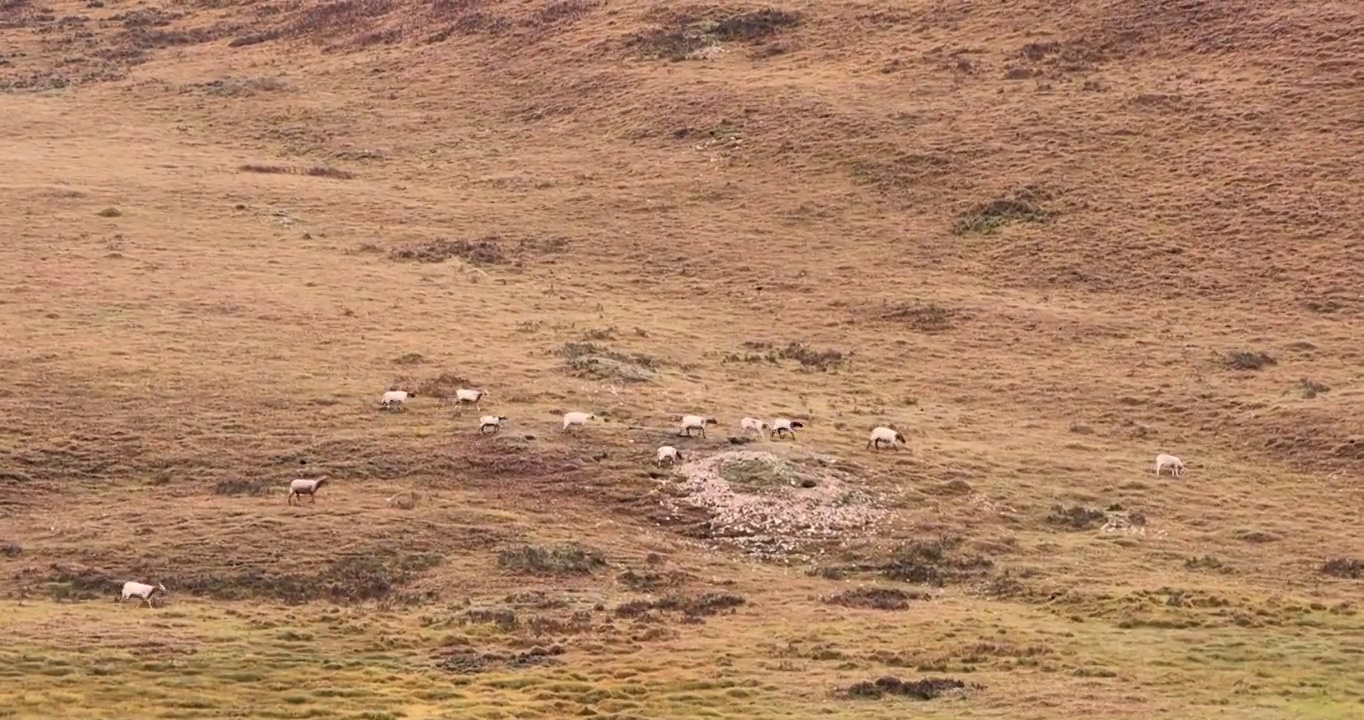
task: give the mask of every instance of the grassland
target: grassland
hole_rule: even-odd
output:
[[[0,415],[0,718],[610,718],[1344,718],[1364,715],[1360,473],[1364,459],[1361,323],[1364,18],[1351,3],[1145,1],[1056,5],[887,2],[655,5],[636,0],[119,3],[19,0],[0,3],[0,288],[4,414]],[[876,528],[755,555],[649,465],[676,413],[714,414],[730,432],[744,414],[802,418],[798,447],[824,454],[887,512]],[[488,437],[439,399],[465,382],[490,389],[486,410],[510,417],[507,432]],[[883,676],[960,679],[966,687],[926,700],[847,689]],[[165,582],[172,597],[152,610],[112,602],[127,577]],[[313,504],[286,507],[282,487],[300,472],[334,479]],[[864,451],[867,430],[885,421],[908,432],[907,451]],[[605,421],[574,438],[557,432],[557,412],[593,410]],[[420,392],[406,413],[380,413],[377,395],[394,384]],[[693,457],[732,449],[721,429],[680,444]],[[1163,450],[1185,458],[1188,476],[1155,478],[1150,463]],[[1118,533],[1099,529],[1119,506],[1134,526]],[[754,473],[745,483],[782,485],[786,475]],[[816,462],[781,443],[792,464]]]

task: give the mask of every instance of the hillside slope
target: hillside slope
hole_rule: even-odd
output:
[[[0,417],[0,567],[18,608],[0,624],[6,706],[18,717],[102,717],[159,697],[163,717],[870,717],[1346,717],[1364,701],[1351,661],[1360,651],[1361,328],[1364,18],[1352,3],[1261,2],[891,3],[655,4],[633,1],[17,2],[0,3],[2,245],[7,413]],[[802,419],[797,441],[756,442],[705,475],[744,415]],[[848,687],[889,674],[972,683],[926,703]],[[482,410],[509,417],[507,431],[490,437],[445,402],[457,386],[489,388]],[[169,606],[141,612],[106,602],[131,577],[166,583]],[[299,473],[333,479],[313,504],[290,508],[278,489]],[[910,446],[892,454],[865,450],[867,431],[885,422],[903,430]],[[694,411],[719,418],[704,440],[676,439],[674,418]],[[398,385],[419,392],[406,413],[379,413],[378,393]],[[591,410],[602,420],[576,438],[559,432],[559,412]],[[654,447],[677,443],[695,465],[653,470]],[[1186,477],[1154,477],[1156,452],[1184,457]]]

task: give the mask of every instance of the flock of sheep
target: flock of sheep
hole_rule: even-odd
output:
[[[769,429],[774,437],[795,437],[794,429],[804,427],[803,423],[786,418],[776,418],[769,423],[756,418],[744,417],[739,424],[743,432],[755,432],[764,437]],[[867,445],[870,450],[897,446],[906,442],[904,436],[892,428],[880,426],[872,429]],[[705,427],[719,423],[715,418],[696,415],[683,415],[680,421],[678,436],[691,437],[696,430],[702,438],[706,437]],[[402,408],[408,399],[416,397],[416,393],[399,390],[389,390],[382,395],[380,405],[386,409]],[[471,404],[481,412],[480,402],[487,394],[485,390],[460,388],[455,391],[455,400],[459,405]],[[563,431],[583,426],[597,417],[593,414],[580,411],[574,411],[563,414]],[[656,458],[657,465],[671,464],[682,459],[680,451],[675,446],[665,445],[658,448]],[[291,487],[290,498],[304,494],[312,495],[320,485],[320,481],[306,480],[295,480]],[[495,433],[507,418],[503,416],[485,415],[478,420],[480,433],[487,432],[490,427]]]
[[[770,423],[756,418],[746,417],[740,421],[740,429],[745,433],[755,432],[766,439],[769,430],[772,437],[788,436],[794,439],[795,429],[804,427],[802,422],[784,418],[775,418]],[[302,496],[309,496],[309,502],[315,502],[316,492],[328,482],[326,478],[291,480],[286,504],[302,503]],[[146,602],[150,608],[153,596],[169,594],[163,584],[153,585],[132,581],[123,585],[121,602],[133,598]],[[896,447],[907,443],[902,433],[890,427],[878,426],[871,430],[866,447],[875,450],[885,447]],[[695,430],[704,438],[706,426],[719,424],[715,418],[696,415],[683,415],[676,435],[690,438]],[[1179,457],[1162,453],[1156,456],[1155,472],[1158,477],[1167,468],[1174,477],[1182,477],[1186,470]],[[406,400],[416,397],[416,393],[400,390],[390,390],[383,393],[380,402],[382,410],[404,409]],[[481,412],[481,402],[487,395],[486,390],[460,388],[455,391],[454,399],[459,407],[470,405]],[[572,411],[564,414],[562,420],[562,430],[566,432],[571,428],[584,426],[590,421],[598,419],[593,413]],[[657,449],[655,463],[660,466],[673,464],[682,460],[682,453],[673,445],[663,445]],[[484,415],[479,418],[479,433],[497,432],[506,420],[506,416]]]

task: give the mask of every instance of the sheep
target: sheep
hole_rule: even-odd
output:
[[[390,390],[383,394],[381,400],[381,407],[384,409],[392,409],[396,407],[404,407],[405,400],[417,397],[416,393],[398,390]]]
[[[590,420],[596,420],[598,417],[594,414],[578,411],[565,413],[563,416],[563,431],[567,431],[572,426],[583,426]]]
[[[502,424],[507,418],[504,416],[495,416],[489,415],[480,417],[480,433],[486,432],[487,428],[491,427],[494,433],[500,429]]]
[[[1155,472],[1159,476],[1165,467],[1169,467],[1172,476],[1181,477],[1185,474],[1185,469],[1184,465],[1180,458],[1169,454],[1162,453],[1157,455],[1155,462]]]
[[[168,592],[163,584],[151,585],[133,581],[128,581],[123,585],[121,594],[120,603],[134,597],[146,602],[148,607],[152,607],[152,597],[158,592],[164,595],[168,595]]]
[[[867,449],[879,449],[882,443],[894,448],[897,444],[902,444],[907,442],[902,434],[891,428],[883,426],[878,426],[871,431],[867,445]]]
[[[298,503],[301,504],[301,496],[306,495],[310,496],[310,503],[315,503],[315,495],[317,491],[329,481],[325,478],[317,479],[296,479],[291,482],[289,488],[290,491],[286,500],[287,504],[293,505],[295,497],[299,498]]]
[[[487,394],[485,390],[478,390],[461,388],[456,390],[455,397],[458,406],[462,408],[465,404],[472,403],[476,409],[481,410],[480,402]]]
[[[682,455],[678,449],[672,446],[662,446],[657,449],[656,464],[662,467],[666,463],[670,465],[682,460]]]
[[[804,424],[799,421],[795,421],[785,418],[777,418],[772,421],[770,425],[773,432],[773,437],[780,437],[783,432],[788,433],[794,440],[795,436],[793,428],[803,428]]]
[[[762,420],[750,417],[744,417],[740,423],[740,427],[744,432],[755,431],[761,436],[765,438],[766,436],[765,432],[768,426],[768,424]]]
[[[705,426],[719,424],[715,418],[693,415],[682,416],[678,435],[690,437],[692,429],[699,429],[702,438],[706,437],[705,432]]]

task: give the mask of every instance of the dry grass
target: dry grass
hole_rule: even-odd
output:
[[[0,179],[4,412],[0,419],[0,573],[10,582],[0,623],[0,717],[524,718],[598,717],[1343,718],[1362,712],[1359,503],[1364,395],[1359,388],[1361,172],[1361,12],[1352,5],[1291,2],[992,4],[797,2],[758,4],[476,0],[124,4],[38,0],[0,3]],[[721,527],[651,460],[657,444],[681,443],[690,461],[729,449],[740,416],[800,417],[799,446],[836,458],[838,475],[889,513],[873,528],[791,543],[780,529]],[[489,388],[485,411],[509,417],[505,431],[485,437],[447,401],[464,384]],[[152,610],[112,602],[124,578],[165,582],[172,595]],[[866,431],[883,422],[904,429],[911,447],[899,453],[864,453]],[[695,411],[722,419],[710,438],[676,439],[672,416]],[[331,477],[313,503],[287,507],[283,488],[297,475]],[[379,412],[378,394],[394,384],[419,392],[403,414]],[[559,412],[594,411],[603,421],[570,436],[558,431]],[[1153,476],[1156,452],[1186,459],[1184,479]]]

